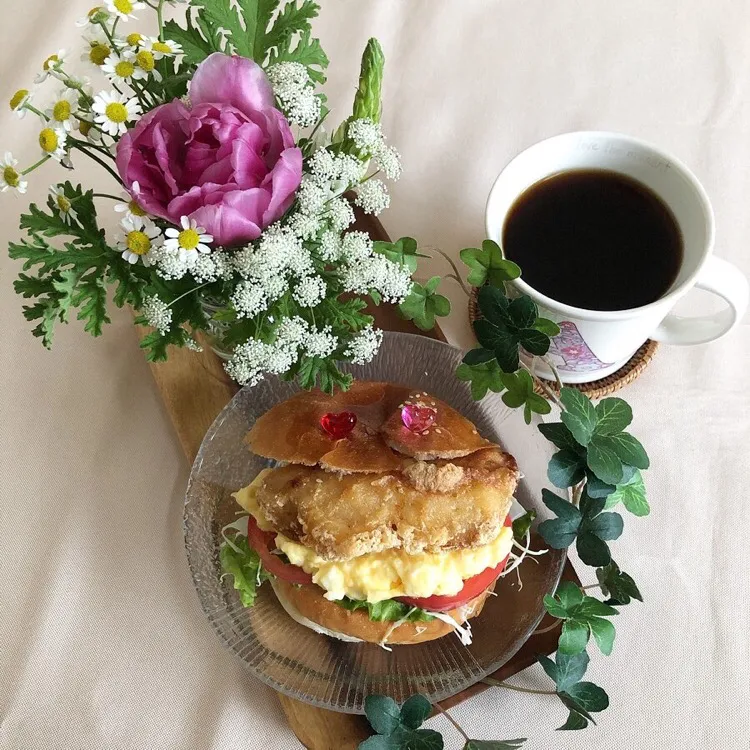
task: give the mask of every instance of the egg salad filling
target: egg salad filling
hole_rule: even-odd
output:
[[[367,554],[344,561],[331,561],[323,559],[311,549],[280,534],[275,539],[276,547],[287,556],[289,562],[300,567],[312,576],[313,582],[325,591],[324,597],[332,601],[347,598],[374,603],[399,597],[428,597],[436,595],[453,596],[462,589],[464,580],[479,574],[488,568],[494,568],[510,553],[513,543],[512,529],[504,526],[498,536],[489,544],[469,549],[410,555],[399,549]],[[241,506],[254,517],[262,531],[274,531],[258,505],[255,494],[259,476],[252,484],[235,493],[234,497]]]

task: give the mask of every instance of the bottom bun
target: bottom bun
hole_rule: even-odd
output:
[[[449,623],[437,618],[424,622],[405,622],[394,628],[394,623],[389,621],[379,622],[371,620],[365,610],[350,611],[335,602],[325,598],[322,589],[315,585],[296,586],[280,579],[273,579],[273,587],[282,605],[293,618],[307,626],[318,625],[323,633],[336,637],[345,636],[344,640],[354,639],[377,644],[406,645],[430,641],[451,633],[455,628]],[[486,599],[494,587],[494,583],[465,605],[444,613],[459,625],[480,614]],[[301,616],[295,618],[293,612]]]

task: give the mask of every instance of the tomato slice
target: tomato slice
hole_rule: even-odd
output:
[[[480,573],[464,581],[463,587],[456,595],[437,595],[429,597],[399,597],[398,600],[408,605],[431,611],[442,612],[449,611],[463,605],[480,594],[498,578],[505,568],[508,559],[507,555],[496,567],[486,569]],[[512,522],[509,515],[505,520],[504,526],[512,527]]]
[[[254,517],[250,515],[248,519],[248,542],[258,554],[265,569],[271,574],[288,582],[295,584],[309,585],[313,584],[312,576],[304,571],[301,567],[286,563],[271,551],[275,548],[274,542],[276,534],[272,532],[267,532],[260,529]]]

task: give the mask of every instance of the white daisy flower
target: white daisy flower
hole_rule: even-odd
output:
[[[92,109],[95,114],[95,122],[103,132],[113,137],[125,133],[127,129],[127,123],[133,120],[141,114],[141,108],[136,98],[128,99],[125,95],[114,92],[102,91],[94,97]]]
[[[183,54],[183,47],[178,43],[167,39],[161,40],[157,37],[147,37],[142,39],[141,46],[145,49],[151,52],[155,60],[159,60],[165,57],[172,57]]]
[[[132,79],[139,80],[147,78],[147,73],[135,64],[135,53],[131,51],[123,51],[121,54],[113,53],[106,59],[101,69],[113,83],[129,83]]]
[[[66,88],[59,93],[56,99],[46,111],[50,126],[62,128],[68,132],[71,132],[76,122],[75,114],[77,113],[79,105],[79,97],[75,89]]]
[[[66,154],[65,147],[68,135],[66,129],[47,126],[43,128],[39,135],[39,143],[43,156],[49,156],[60,162]]]
[[[142,48],[135,54],[135,63],[142,73],[144,78],[151,74],[156,81],[162,81],[162,76],[155,67],[157,57],[149,49]]]
[[[140,259],[145,266],[151,265],[149,255],[154,248],[158,247],[162,244],[161,229],[151,221],[145,218],[132,217],[123,219],[120,224],[122,235],[118,243],[118,247],[121,251],[121,257],[129,263],[134,265]]]
[[[16,113],[19,119],[23,119],[27,113],[26,105],[30,103],[32,96],[27,89],[19,89],[11,98],[9,101],[9,105],[11,110]]]
[[[213,236],[206,233],[204,228],[198,226],[196,221],[184,216],[180,219],[181,230],[171,227],[167,229],[165,233],[167,238],[163,246],[170,250],[178,250],[181,258],[186,260],[195,259],[198,253],[210,253],[209,243],[213,242]]]
[[[118,40],[122,46],[128,48],[130,51],[135,52],[142,46],[143,46],[146,38],[141,34],[137,32],[132,32],[123,39]]]
[[[116,213],[124,213],[124,218],[131,219],[140,220],[148,215],[139,205],[134,197],[126,191],[121,193],[123,198],[123,202],[115,204],[114,209]],[[137,195],[139,191],[139,186],[137,182],[133,182],[133,194]]]
[[[89,63],[100,69],[112,52],[109,41],[104,37],[100,38],[96,32],[93,32],[87,36],[88,45],[80,57],[81,61]]]
[[[39,84],[45,82],[49,76],[60,78],[61,76],[59,72],[67,56],[67,50],[61,48],[57,53],[50,56],[45,60],[42,66],[42,72],[35,77],[35,83]]]
[[[62,185],[52,185],[49,189],[49,194],[53,201],[61,219],[67,224],[71,224],[78,223],[78,216],[75,210],[73,209],[71,200],[66,196]]]
[[[76,24],[79,28],[92,26],[96,26],[109,20],[110,16],[109,12],[103,6],[96,6],[89,11],[86,16],[78,20]]]
[[[3,159],[0,162],[0,192],[5,192],[11,188],[22,194],[26,192],[28,183],[17,169],[18,161],[13,157],[11,152],[5,152]]]
[[[146,7],[145,3],[138,0],[106,0],[106,8],[111,14],[125,21],[130,18],[135,19],[135,11],[140,10]]]

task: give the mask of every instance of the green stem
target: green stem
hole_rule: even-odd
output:
[[[535,382],[542,390],[547,398],[557,405],[561,410],[563,407],[558,397],[540,377],[538,377],[532,368],[521,362],[521,368],[527,371]]]
[[[73,138],[69,138],[68,142],[73,144],[82,146],[86,148],[91,148],[97,151],[106,156],[115,162],[115,157],[109,150],[102,146],[86,141],[82,141],[78,139]]]
[[[74,141],[73,147],[83,153],[103,167],[121,186],[122,184],[120,178],[114,170],[97,156],[87,150],[85,146],[90,144],[83,144],[83,142],[78,141]]]
[[[106,198],[114,200],[121,202],[126,199],[121,196],[116,196],[106,193],[97,193],[93,193],[93,197],[98,198]]]
[[[209,285],[214,282],[205,282],[205,283],[191,289],[187,291],[180,295],[167,305],[167,307],[170,307],[180,300],[189,295],[196,292],[201,289]]]
[[[489,685],[497,687],[501,687],[512,690],[525,693],[544,695],[549,695],[553,696],[557,694],[555,691],[540,690],[525,688],[508,684],[508,683],[496,680],[490,677],[486,677],[482,682]]]
[[[580,482],[573,488],[572,497],[572,504],[577,507],[579,504],[584,486],[585,486],[585,482]]]
[[[563,386],[557,369],[548,357],[544,356],[542,360],[547,366],[553,374],[555,378],[556,384],[558,391],[562,390]]]
[[[447,709],[445,709],[438,703],[434,703],[433,706],[438,709],[438,711],[444,715],[448,720],[464,738],[468,744],[469,740],[470,742],[470,737],[466,733],[461,726],[450,714]]]
[[[157,16],[159,32],[159,40],[163,42],[163,25],[164,27],[163,18],[163,10],[164,0],[159,0],[157,10]]]
[[[42,118],[47,122],[49,122],[49,117],[31,104],[26,103],[23,108],[35,114],[36,114]]]
[[[458,268],[454,260],[445,252],[438,248],[432,248],[448,261],[455,275],[453,277],[460,285],[465,294],[470,297],[471,296],[471,292],[466,286],[462,278]]]
[[[601,584],[599,583],[595,583],[597,584],[592,584],[585,586],[581,587],[582,591],[584,591],[596,588],[600,588]]]
[[[21,172],[21,175],[26,175],[28,174],[49,160],[51,157],[48,155],[43,157],[38,161],[26,169]]]

